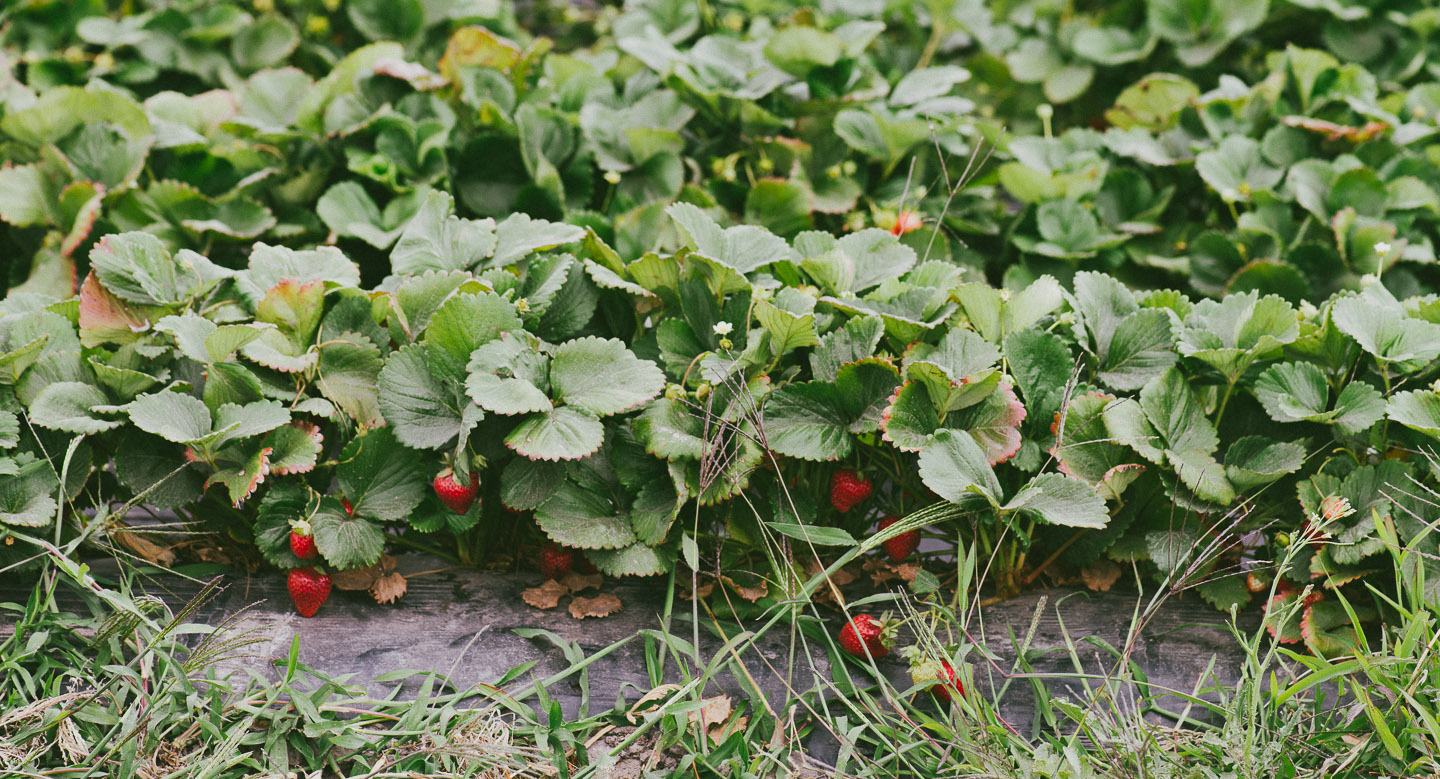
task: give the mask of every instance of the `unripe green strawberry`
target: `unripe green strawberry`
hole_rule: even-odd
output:
[[[288,571],[287,588],[297,611],[304,617],[312,617],[329,597],[332,584],[329,576],[309,566]]]
[[[929,683],[929,690],[936,699],[945,704],[952,702],[952,695],[964,696],[964,687],[951,663],[947,660],[921,660],[913,662],[910,668],[912,682],[917,685]]]

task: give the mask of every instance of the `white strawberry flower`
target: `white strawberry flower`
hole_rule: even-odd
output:
[[[1375,253],[1382,256],[1388,255],[1392,248],[1390,243],[1383,241],[1375,243],[1373,248]]]
[[[725,336],[731,333],[733,329],[733,325],[731,323],[724,321],[716,323],[713,327],[713,331],[715,335]]]

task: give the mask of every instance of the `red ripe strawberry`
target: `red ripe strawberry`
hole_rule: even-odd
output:
[[[919,530],[912,530],[885,541],[882,545],[892,562],[899,563],[908,558],[918,547],[920,539]],[[900,517],[892,516],[886,516],[879,524],[878,529],[882,531],[901,519]]]
[[[318,551],[313,536],[309,535],[308,531],[304,534],[292,529],[289,538],[289,545],[292,552],[302,560],[310,560],[318,557]]]
[[[852,618],[842,629],[839,636],[840,647],[847,653],[858,658],[865,659],[867,649],[871,658],[879,659],[887,655],[893,642],[893,631],[887,623],[869,614],[859,614]]]
[[[552,542],[547,544],[541,549],[539,563],[539,570],[545,578],[558,580],[571,570],[574,559],[573,551]]]
[[[351,503],[347,498],[341,496],[341,503],[346,512],[348,517],[353,517],[354,511],[353,505]]]
[[[847,512],[870,496],[872,489],[872,483],[852,469],[843,469],[836,472],[832,477],[830,487],[830,497],[832,505],[836,510],[843,513]]]
[[[890,232],[897,237],[902,236],[907,233],[919,229],[922,225],[922,220],[919,214],[913,211],[902,210],[899,213],[895,224],[891,227]]]
[[[947,704],[951,702],[953,694],[964,695],[964,687],[951,663],[947,660],[942,659],[937,661],[931,660],[922,660],[911,664],[910,672],[913,683],[919,685],[928,683],[930,692],[940,702]]]
[[[447,468],[437,474],[433,482],[433,487],[438,498],[449,508],[454,512],[462,514],[467,512],[475,502],[478,492],[478,481],[473,474],[469,485],[461,485],[456,479],[453,469]]]
[[[941,678],[939,683],[931,688],[932,694],[938,699],[947,704],[952,701],[952,692],[961,696],[965,694],[964,687],[951,663],[945,660],[939,662]]]
[[[310,566],[290,570],[288,574],[287,587],[297,611],[304,617],[312,617],[327,599],[331,590],[331,580],[329,576]]]

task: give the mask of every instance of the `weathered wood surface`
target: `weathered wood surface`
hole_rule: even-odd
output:
[[[541,628],[577,645],[588,655],[627,638],[632,640],[587,668],[591,713],[610,709],[620,695],[632,702],[650,689],[641,630],[661,630],[664,590],[653,581],[607,581],[602,589],[621,598],[624,610],[607,618],[578,620],[563,607],[543,612],[523,603],[521,591],[541,583],[538,575],[505,575],[452,567],[412,578],[406,596],[395,605],[377,605],[367,593],[336,591],[315,618],[300,618],[291,607],[282,574],[232,578],[223,592],[199,611],[194,620],[214,624],[240,612],[235,630],[253,630],[260,642],[232,663],[275,679],[297,634],[301,662],[332,674],[350,674],[357,684],[400,670],[433,671],[445,675],[459,688],[498,681],[509,669],[533,660],[538,664],[509,690],[565,670],[570,664],[554,642],[517,636],[516,628]],[[971,631],[996,656],[993,664],[971,657],[984,695],[1000,690],[1015,659],[1013,644],[1025,640],[1041,598],[1045,599],[1028,651],[1035,672],[1071,676],[1047,681],[1051,690],[1083,700],[1083,686],[1067,648],[1065,630],[1079,652],[1086,673],[1109,674],[1117,661],[1097,643],[1124,649],[1137,596],[1069,590],[1045,590],[984,608]],[[1167,602],[1134,643],[1131,658],[1156,687],[1190,691],[1213,658],[1216,676],[1225,684],[1238,678],[1240,656],[1220,614],[1193,597]],[[791,632],[782,625],[739,654],[751,676],[774,705],[784,702]],[[1001,712],[1022,734],[1033,726],[1034,702],[1029,679],[1013,679],[1001,698]],[[828,680],[832,670],[823,649],[810,643],[797,652],[794,678],[810,688],[815,671]],[[197,585],[174,577],[149,581],[147,588],[177,608],[197,592]],[[550,689],[572,717],[582,705],[576,678],[572,677]],[[749,697],[730,667],[707,693]],[[443,562],[408,554],[398,561],[402,574],[445,568]],[[911,684],[897,652],[881,662],[881,668],[902,690]],[[692,635],[688,603],[678,600],[672,633],[688,641]],[[724,640],[702,619],[702,657],[712,658]],[[0,601],[24,601],[29,584],[0,581]],[[1245,630],[1254,630],[1257,618],[1241,618]],[[378,694],[395,686],[370,684]],[[670,661],[666,671],[673,677],[677,665]]]

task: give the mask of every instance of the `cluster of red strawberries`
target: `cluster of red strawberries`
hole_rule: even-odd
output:
[[[287,576],[287,589],[298,613],[305,617],[313,617],[329,597],[332,587],[331,577],[322,569],[312,564],[290,570]],[[477,479],[471,478],[468,484],[460,484],[452,468],[445,468],[434,479],[432,485],[438,499],[453,512],[467,513],[477,500],[479,487]],[[306,561],[319,560],[320,554],[309,523],[304,520],[293,522],[289,538],[290,550],[300,559]],[[347,514],[353,517],[354,507],[347,498],[342,497],[341,502]]]
[[[871,659],[877,660],[888,655],[893,647],[897,625],[886,617],[877,618],[869,614],[858,614],[851,618],[839,632],[839,646],[846,653],[863,660]],[[928,659],[920,652],[909,650],[911,660],[910,669],[912,680],[916,685],[926,685],[934,697],[941,702],[947,704],[951,702],[953,696],[964,696],[965,688],[954,667],[947,659]]]

